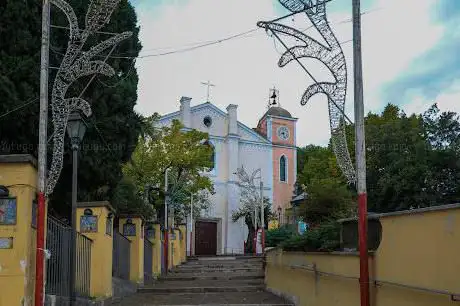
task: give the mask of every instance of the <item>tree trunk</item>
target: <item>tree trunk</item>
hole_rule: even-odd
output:
[[[250,254],[254,253],[254,236],[255,232],[254,227],[252,220],[252,217],[249,213],[245,218],[245,222],[248,228],[248,234],[246,242],[246,246],[245,253],[249,253]]]
[[[254,253],[254,236],[255,232],[253,226],[252,226],[250,227],[249,227],[247,239],[246,248],[245,253],[249,253],[250,254]]]

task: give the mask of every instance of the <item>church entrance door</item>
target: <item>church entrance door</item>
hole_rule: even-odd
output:
[[[217,251],[217,223],[215,222],[197,221],[195,225],[196,232],[195,243],[195,255],[216,255]]]

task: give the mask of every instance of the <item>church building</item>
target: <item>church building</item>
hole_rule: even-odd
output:
[[[195,129],[209,134],[209,143],[214,149],[214,167],[206,175],[210,177],[214,184],[215,194],[211,196],[211,206],[208,212],[193,222],[192,253],[198,255],[242,254],[248,230],[243,220],[232,222],[232,213],[240,206],[238,178],[235,173],[242,165],[248,174],[260,168],[264,188],[263,192],[265,197],[269,198],[273,211],[282,222],[285,210],[289,208],[297,175],[296,134],[296,119],[286,110],[280,107],[276,100],[276,89],[267,111],[260,119],[256,128],[251,128],[238,120],[238,106],[233,104],[228,105],[225,112],[210,102],[192,106],[191,98],[185,97],[180,98],[180,107],[178,111],[162,116],[159,123],[160,126],[169,126],[174,119],[180,120],[186,129]]]

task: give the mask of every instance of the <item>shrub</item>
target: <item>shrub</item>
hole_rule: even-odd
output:
[[[296,235],[295,226],[290,225],[286,225],[276,229],[270,230],[266,232],[265,239],[265,243],[266,247],[276,247],[280,245],[280,243],[289,239],[293,236]]]
[[[335,222],[328,222],[320,225],[307,231],[304,235],[294,235],[280,244],[281,248],[286,251],[303,251],[307,252],[322,251],[332,251],[337,250],[340,246],[340,225]]]

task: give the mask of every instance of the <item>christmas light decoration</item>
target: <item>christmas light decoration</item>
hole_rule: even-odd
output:
[[[92,47],[86,51],[82,50],[88,38],[110,21],[110,16],[119,4],[120,0],[93,0],[90,4],[86,16],[84,29],[80,30],[77,17],[71,6],[63,0],[52,0],[51,3],[58,7],[67,17],[69,24],[70,33],[68,46],[64,57],[54,80],[51,99],[52,111],[52,120],[54,129],[53,140],[53,152],[52,161],[48,176],[47,182],[46,195],[49,196],[53,191],[61,172],[63,163],[64,141],[69,114],[74,111],[79,111],[88,117],[92,113],[90,104],[85,100],[80,97],[66,97],[67,90],[77,80],[82,77],[97,73],[112,77],[115,73],[114,69],[104,61],[91,59],[103,51],[118,44],[125,39],[131,36],[133,32],[124,32],[116,35]]]
[[[329,25],[326,12],[326,0],[317,0],[315,5],[312,0],[279,0],[280,4],[292,13],[287,16],[291,16],[298,13],[305,13],[313,25],[323,37],[327,45],[321,43],[297,29],[275,22],[284,18],[266,22],[262,21],[257,23],[258,26],[272,32],[280,41],[285,46],[287,50],[281,57],[278,63],[279,67],[283,67],[294,60],[298,62],[313,79],[315,83],[309,86],[306,90],[301,99],[301,104],[305,105],[311,97],[319,93],[325,94],[328,98],[328,104],[332,145],[338,164],[349,183],[354,184],[356,180],[355,171],[350,156],[347,145],[345,130],[346,124],[345,106],[347,86],[347,70],[345,57],[340,44]],[[322,62],[331,72],[336,82],[317,82],[304,66],[299,61],[300,58],[315,58]],[[276,33],[280,33],[295,38],[297,42],[304,43],[290,48],[284,44]]]

